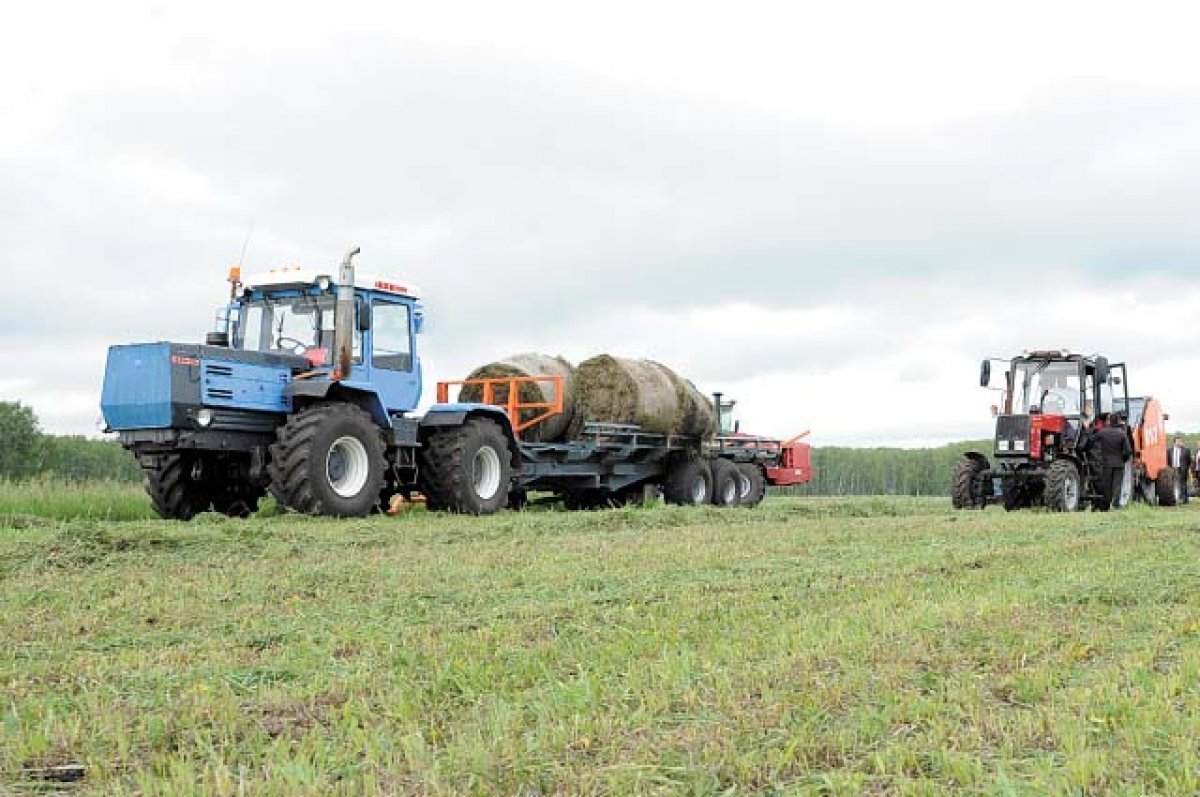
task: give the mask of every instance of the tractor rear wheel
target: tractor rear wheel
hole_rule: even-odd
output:
[[[485,418],[473,418],[459,427],[439,429],[429,436],[420,454],[420,490],[438,507],[459,514],[483,515],[495,513],[507,506],[512,478],[512,457],[507,436],[496,422]]]
[[[1159,506],[1177,506],[1181,500],[1181,488],[1176,470],[1171,467],[1165,467],[1159,474],[1155,482],[1155,490]]]
[[[1056,460],[1051,464],[1046,473],[1044,489],[1044,504],[1050,511],[1061,512],[1073,512],[1081,509],[1082,501],[1081,479],[1077,466],[1069,460]]]
[[[766,479],[762,469],[759,465],[752,463],[739,463],[737,467],[739,486],[739,505],[746,507],[756,507],[764,500],[766,492]]]
[[[685,506],[696,506],[708,504],[712,489],[712,475],[706,462],[699,459],[686,459],[678,462],[669,469],[664,487],[664,498],[667,503]]]
[[[977,484],[979,475],[984,469],[984,465],[978,460],[968,457],[964,457],[956,464],[952,474],[951,483],[951,493],[953,508],[958,509],[982,509],[986,506]]]
[[[712,462],[711,468],[712,478],[712,503],[719,507],[734,507],[739,504],[741,489],[739,472],[735,463],[725,459],[718,458]]]
[[[145,487],[156,513],[164,519],[187,521],[210,508],[212,501],[201,482],[193,478],[194,461],[192,457],[178,452],[137,455],[145,477]]]
[[[357,406],[349,403],[333,403],[309,407],[293,415],[277,432],[277,441],[271,446],[269,470],[273,494],[287,507],[304,514],[344,517],[363,516],[378,508],[385,477],[384,446],[380,430],[369,414]]]

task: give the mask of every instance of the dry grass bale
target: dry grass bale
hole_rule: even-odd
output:
[[[649,432],[709,436],[715,429],[715,417],[710,404],[689,382],[658,362],[599,355],[580,364],[575,371],[575,388],[577,399],[575,433],[579,431],[585,421],[634,424]]]
[[[467,379],[496,378],[524,376],[558,375],[563,377],[564,395],[564,411],[528,429],[522,436],[525,440],[547,442],[557,441],[564,437],[572,421],[574,405],[574,369],[569,362],[562,358],[536,353],[521,353],[478,367],[468,375]],[[521,401],[525,403],[554,402],[555,398],[553,383],[524,383],[519,387]],[[481,402],[483,398],[483,386],[467,385],[462,388],[458,400],[465,402]],[[508,399],[508,385],[496,385],[493,403],[505,405]],[[525,410],[520,413],[522,422],[527,421],[539,414],[544,410]]]

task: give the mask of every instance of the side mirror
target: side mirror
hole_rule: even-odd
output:
[[[1104,383],[1108,382],[1110,374],[1109,363],[1106,357],[1097,357],[1095,365],[1095,377],[1098,383]]]
[[[986,388],[990,386],[991,376],[991,361],[986,359],[981,362],[980,377],[980,386]]]
[[[357,311],[357,323],[360,330],[367,331],[371,329],[372,319],[371,307],[368,302],[364,301],[358,304]]]

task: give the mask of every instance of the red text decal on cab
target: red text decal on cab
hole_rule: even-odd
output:
[[[407,294],[408,292],[407,287],[397,284],[384,281],[376,281],[374,287],[379,290],[402,294]]]
[[[187,366],[198,366],[200,363],[199,359],[176,354],[171,355],[172,365]]]

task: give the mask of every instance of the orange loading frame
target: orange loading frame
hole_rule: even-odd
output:
[[[516,437],[520,439],[522,432],[564,411],[563,392],[563,377],[559,375],[504,377],[444,381],[437,383],[437,402],[449,403],[449,390],[451,386],[463,387],[476,386],[483,388],[480,403],[498,406],[504,409],[509,417]],[[549,402],[526,402],[521,400],[521,387],[528,384],[548,383],[553,389],[554,400]],[[497,395],[503,396],[502,400],[497,400]],[[505,388],[507,392],[502,392],[499,388]]]

